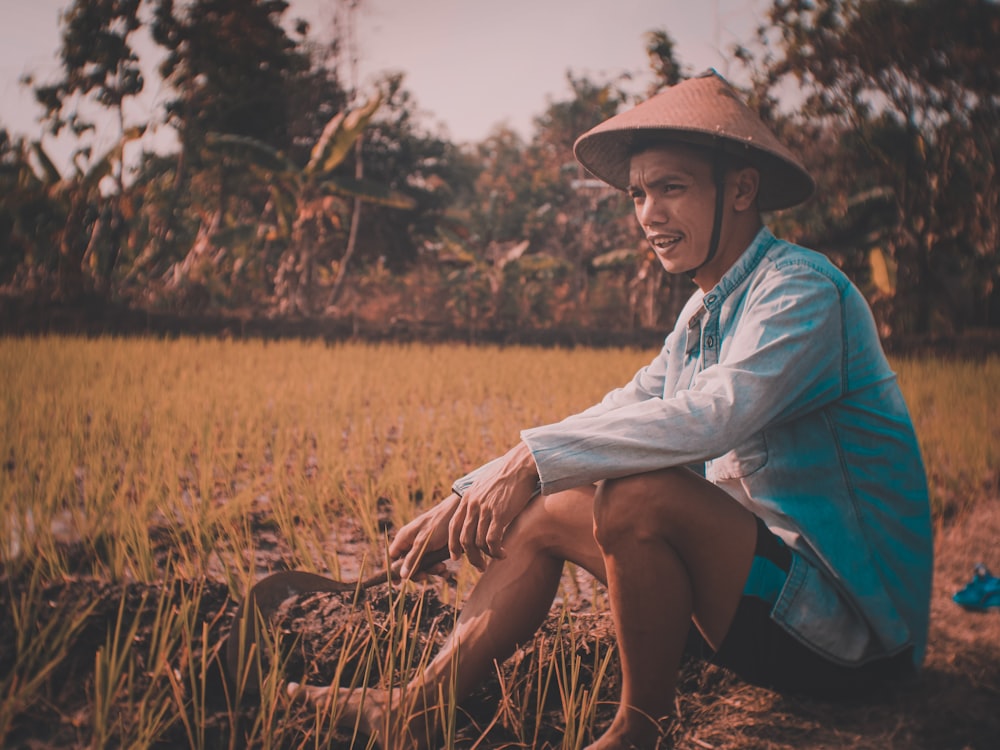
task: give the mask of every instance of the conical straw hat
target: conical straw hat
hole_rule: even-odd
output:
[[[759,170],[761,176],[758,199],[761,210],[775,210],[797,205],[810,197],[816,185],[803,165],[774,135],[754,112],[747,107],[727,81],[712,70],[699,77],[689,79],[665,90],[633,108],[606,120],[578,138],[574,147],[575,156],[591,173],[618,189],[626,190],[629,182],[629,161],[634,145],[641,140],[660,139],[710,147],[743,158]]]

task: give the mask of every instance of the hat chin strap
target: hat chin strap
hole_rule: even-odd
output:
[[[712,171],[716,192],[713,226],[707,255],[702,263],[695,268],[687,272],[688,276],[693,279],[698,272],[713,260],[717,253],[720,241],[724,202],[724,189],[725,165],[721,151],[715,151],[713,155]]]

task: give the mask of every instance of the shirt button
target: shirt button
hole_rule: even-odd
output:
[[[709,294],[705,299],[706,304],[709,305],[713,305],[715,302],[717,298],[715,294]]]
[[[706,346],[709,347],[713,347],[714,345],[714,337],[710,336],[706,338]]]

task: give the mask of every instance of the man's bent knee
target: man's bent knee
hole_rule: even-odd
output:
[[[663,530],[659,528],[664,516],[664,506],[677,500],[680,493],[680,473],[686,470],[678,468],[605,480],[598,483],[594,506],[594,535],[599,545],[605,549],[621,541],[629,542],[648,537],[659,537]]]
[[[508,541],[537,552],[557,554],[568,554],[579,538],[581,529],[585,529],[591,516],[590,505],[591,493],[581,489],[562,492],[549,496],[538,496],[532,499],[521,514],[512,524],[508,532]]]

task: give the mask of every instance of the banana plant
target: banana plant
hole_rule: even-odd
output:
[[[359,108],[338,113],[328,122],[311,151],[309,161],[302,167],[281,152],[252,138],[220,134],[209,138],[209,147],[245,160],[249,170],[267,185],[271,197],[257,228],[257,236],[284,247],[273,280],[274,291],[280,312],[312,313],[317,261],[321,252],[332,245],[332,238],[344,235],[342,221],[353,199],[355,227],[360,202],[408,210],[416,205],[412,198],[378,183],[356,176],[352,177],[335,173],[352,151],[382,102],[381,95],[377,95]],[[340,258],[340,275],[341,279],[353,248],[348,245]]]
[[[62,205],[51,195],[50,186],[60,180],[60,174],[48,160],[54,174],[46,174],[46,166],[34,157],[32,148],[20,138],[12,139],[0,128],[0,283],[10,281],[18,269],[30,269],[45,274],[55,269],[58,257],[54,251],[59,230],[65,225],[65,212]]]
[[[19,198],[23,205],[19,212],[25,216],[43,206],[48,207],[32,221],[34,226],[22,228],[24,244],[32,246],[34,266],[54,271],[60,297],[72,299],[91,289],[106,293],[122,246],[127,240],[128,228],[124,218],[131,213],[130,196],[121,183],[121,169],[124,147],[143,136],[145,128],[128,128],[110,149],[90,164],[85,164],[85,154],[74,155],[73,174],[64,177],[39,141],[35,141],[24,151],[17,176],[16,191],[7,194],[7,198]],[[113,179],[119,188],[109,194],[102,194],[101,183],[107,178]]]

